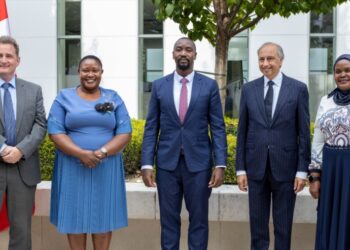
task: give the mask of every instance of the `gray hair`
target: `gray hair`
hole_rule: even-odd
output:
[[[271,42],[267,42],[265,43],[262,45],[261,45],[257,51],[258,55],[259,55],[261,49],[267,46],[271,45],[275,46],[277,50],[277,54],[280,59],[283,60],[284,58],[284,53],[282,48],[279,44]]]
[[[16,55],[19,56],[19,46],[15,39],[9,36],[0,36],[0,44],[9,44],[13,45],[13,46],[15,49]]]

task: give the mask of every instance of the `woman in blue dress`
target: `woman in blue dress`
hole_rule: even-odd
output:
[[[334,65],[334,77],[337,87],[329,95],[322,97],[318,110],[316,118],[314,136],[312,146],[312,159],[309,168],[310,174],[309,178],[311,195],[315,198],[319,198],[317,218],[316,241],[315,250],[346,250],[350,249],[350,54],[344,54],[337,58]]]
[[[103,71],[100,59],[92,54],[81,59],[79,65],[80,85],[75,88],[63,89],[56,98],[51,108],[48,120],[48,132],[57,149],[52,184],[50,221],[57,227],[59,232],[67,234],[69,243],[72,250],[79,249],[86,249],[86,235],[91,233],[94,249],[104,250],[109,248],[112,231],[127,226],[127,216],[124,174],[122,158],[122,151],[131,138],[131,125],[129,116],[123,101],[115,91],[99,87]]]

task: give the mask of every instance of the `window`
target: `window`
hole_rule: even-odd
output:
[[[310,104],[310,117],[313,122],[315,119],[318,105],[322,96],[323,96],[330,92],[334,87],[332,68],[335,53],[334,49],[335,43],[335,15],[333,10],[325,14],[320,14],[310,13],[310,40],[309,63],[309,82]]]
[[[241,88],[241,87],[244,82],[247,82],[248,76],[248,32],[249,31],[245,30],[231,39],[229,45],[228,55],[227,76],[227,93],[225,108],[225,115],[234,118],[238,117]]]
[[[139,90],[140,88],[139,95],[139,118],[145,118],[148,111],[148,104],[151,92],[153,81],[163,76],[163,26],[162,22],[157,21],[154,14],[155,9],[152,0],[144,0],[146,1],[139,0],[140,7],[139,42]]]
[[[81,57],[81,4],[80,0],[57,0],[58,20],[58,51],[57,49],[58,57],[58,89],[69,87],[77,86],[79,83],[78,68],[78,64]]]

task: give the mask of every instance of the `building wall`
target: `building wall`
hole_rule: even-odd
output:
[[[249,42],[249,80],[254,79],[262,75],[259,70],[258,65],[257,49],[265,42],[275,42],[282,46],[285,54],[285,58],[283,63],[282,70],[284,73],[304,82],[308,82],[309,46],[309,14],[303,14],[301,15],[295,15],[286,19],[276,15],[260,22],[254,30],[250,33]]]
[[[164,73],[168,74],[174,71],[175,67],[175,63],[172,57],[172,53],[174,44],[176,40],[184,36],[180,31],[177,24],[170,20],[166,20],[164,23]],[[214,72],[215,64],[215,50],[213,46],[206,40],[199,41],[201,42],[196,42],[197,53],[197,57],[194,65],[194,69],[196,70],[210,72]]]
[[[348,3],[340,5],[337,9],[337,19],[336,23],[337,31],[337,36],[336,43],[337,47],[336,54],[339,55],[345,53],[350,53],[350,4],[348,1]]]
[[[131,116],[137,118],[139,102],[138,50],[139,0],[82,0],[82,55],[93,53],[101,57],[104,67],[104,74],[102,86],[117,90],[124,100]],[[18,70],[18,76],[36,82],[43,87],[45,106],[48,113],[52,102],[57,93],[57,27],[56,0],[12,0],[7,2],[12,35],[19,41],[21,52],[21,64]],[[308,83],[309,67],[309,14],[292,15],[287,19],[272,15],[269,19],[260,22],[254,30],[249,33],[249,81],[260,76],[256,51],[261,44],[268,41],[277,42],[284,48],[285,58],[282,71],[291,76]],[[337,7],[337,26],[336,55],[350,51],[350,2]],[[168,19],[164,24],[164,74],[171,73],[175,68],[172,56],[173,43],[181,36],[178,25]],[[196,42],[198,55],[195,65],[195,70],[214,72],[215,60],[215,50],[207,41]]]
[[[21,65],[18,67],[17,76],[38,84],[42,86],[44,97],[44,102],[47,113],[57,92],[57,64],[56,25],[57,21],[56,14],[56,0],[12,0],[6,2],[8,10],[11,34],[19,43],[20,49]]]
[[[100,57],[104,65],[104,70],[102,86],[117,90],[125,102],[131,117],[137,117],[138,111],[138,0],[82,0],[82,56],[92,53]]]

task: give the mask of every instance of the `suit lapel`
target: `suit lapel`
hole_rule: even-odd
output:
[[[27,95],[25,89],[24,83],[19,79],[16,79],[16,94],[17,98],[16,117],[16,134],[18,134],[18,133],[23,115],[24,110],[25,108],[24,104],[26,103]]]
[[[283,75],[282,82],[282,83],[279,94],[275,110],[271,124],[273,124],[282,108],[288,100],[288,97],[291,92],[290,91],[290,85],[288,80],[285,75]]]
[[[180,122],[176,109],[174,101],[174,74],[169,74],[165,79],[164,93],[165,99],[164,98],[167,107],[166,108],[174,118],[174,119],[179,121]]]
[[[193,80],[192,87],[191,97],[187,112],[185,118],[185,122],[187,118],[194,109],[195,105],[196,102],[200,93],[202,85],[202,78],[199,74],[195,73]]]
[[[264,77],[262,77],[256,82],[255,87],[255,92],[257,103],[258,108],[260,111],[262,115],[262,118],[263,116],[266,124],[268,124],[269,123],[267,118],[266,116],[264,100]]]

